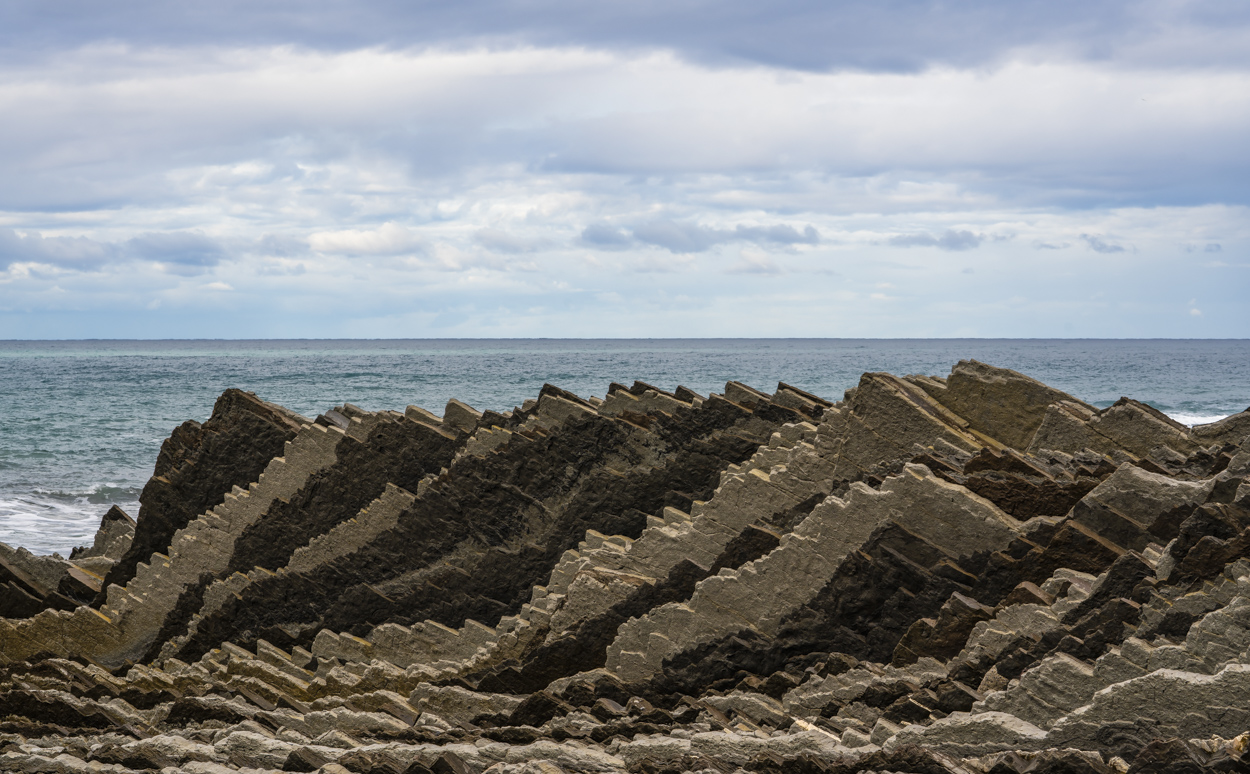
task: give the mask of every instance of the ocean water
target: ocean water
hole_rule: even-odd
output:
[[[161,444],[175,426],[188,419],[206,420],[219,393],[230,386],[245,389],[311,417],[345,401],[371,410],[419,405],[438,413],[452,396],[481,409],[505,410],[533,398],[546,381],[584,396],[605,394],[609,383],[642,380],[668,390],[682,384],[700,393],[719,392],[731,378],[771,392],[780,380],[834,400],[868,371],[946,375],[957,360],[971,358],[1018,370],[1103,408],[1125,395],[1140,399],[1189,424],[1212,421],[1250,407],[1250,340],[679,340],[612,340],[0,341],[0,541],[42,553],[67,553],[73,546],[89,543],[102,514],[115,503],[137,517],[139,492],[150,474]]]

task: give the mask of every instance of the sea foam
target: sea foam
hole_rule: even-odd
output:
[[[134,517],[138,512],[137,491],[133,489],[102,485],[89,492],[76,493],[54,492],[38,492],[0,497],[0,522],[4,529],[4,543],[24,547],[36,554],[67,553],[73,546],[90,545],[104,513],[115,503]]]
[[[1167,415],[1171,418],[1191,428],[1198,425],[1209,424],[1227,418],[1231,414],[1197,414],[1181,412],[1168,412]]]

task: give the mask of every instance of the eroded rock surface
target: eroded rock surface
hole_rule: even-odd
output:
[[[780,383],[772,394],[732,381],[721,395],[613,384],[605,397],[584,399],[551,386],[513,412],[483,412],[454,400],[442,411],[368,412],[347,403],[310,421],[238,390],[224,393],[208,422],[183,424],[164,445],[137,519],[110,510],[93,543],[63,560],[0,546],[0,770],[20,772],[485,772],[884,771],[969,773],[1250,771],[1250,412],[1190,430],[1131,398],[1101,410],[1016,372],[965,360],[944,378],[869,373],[837,403]]]

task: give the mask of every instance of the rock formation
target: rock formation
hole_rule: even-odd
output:
[[[367,412],[348,403],[309,420],[239,391],[226,392],[205,424],[185,423],[165,442],[135,522],[117,508],[106,514],[94,543],[61,560],[0,546],[0,772],[484,772],[883,771],[972,773],[1250,771],[1250,411],[1192,430],[1127,397],[1102,411],[1016,372],[965,360],[945,378],[869,373],[836,404],[782,383],[772,395],[732,381],[721,395],[612,384],[605,398],[584,399],[549,385],[521,408],[498,414],[451,401],[440,417],[424,410]]]

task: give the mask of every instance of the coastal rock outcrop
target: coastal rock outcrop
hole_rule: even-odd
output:
[[[346,403],[310,420],[237,390],[224,393],[208,422],[183,424],[164,445],[135,523],[117,509],[106,515],[94,543],[61,560],[0,546],[0,771],[175,771],[470,772],[887,771],[985,773],[1250,771],[1250,411],[1193,430],[1130,398],[1101,410],[1016,372],[964,360],[946,377],[867,374],[836,403],[781,383],[772,394],[732,381],[720,395],[612,384],[604,398],[582,398],[550,385],[522,407],[498,414],[450,401],[440,417],[422,409],[370,412]]]

